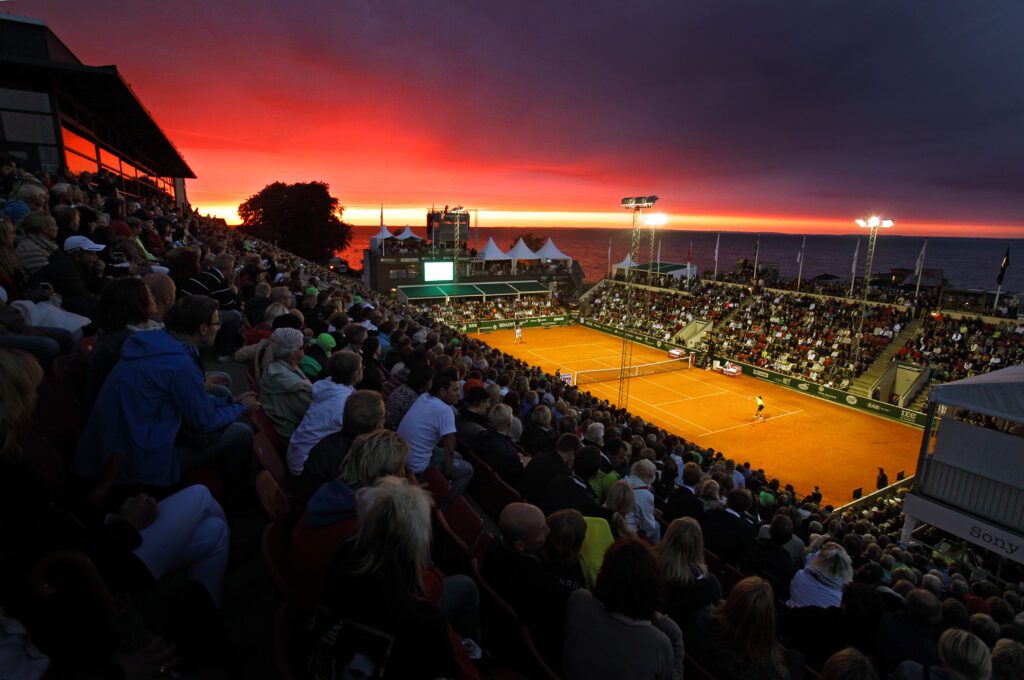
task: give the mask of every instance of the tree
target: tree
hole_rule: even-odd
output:
[[[512,249],[521,237],[527,246],[533,251],[539,250],[543,245],[545,241],[544,237],[537,236],[530,232],[526,232],[512,238],[507,249]]]
[[[337,199],[329,195],[329,186],[322,182],[314,182],[290,184],[275,181],[239,205],[238,213],[243,222],[242,231],[255,237],[276,244],[282,248],[314,262],[324,263],[337,251],[345,249],[351,241],[351,227],[339,219],[344,209]]]

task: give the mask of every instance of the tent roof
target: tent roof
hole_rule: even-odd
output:
[[[407,225],[404,231],[394,237],[400,240],[414,239],[419,240],[423,240],[412,232],[411,228]]]
[[[621,267],[628,268],[634,266],[634,264],[631,258],[631,254],[627,253],[626,258],[622,261],[616,264],[615,267]]]
[[[480,253],[480,257],[485,261],[504,260],[510,259],[507,254],[500,249],[495,243],[493,237],[489,238],[484,248]]]
[[[528,247],[522,237],[520,238],[513,247],[513,248],[506,253],[508,259],[519,260],[533,260],[538,259],[538,255]]]
[[[382,224],[379,231],[371,237],[371,240],[380,240],[394,237],[394,235],[389,232],[386,226]]]
[[[537,258],[556,260],[564,260],[573,259],[560,251],[554,243],[553,239],[549,238],[541,248],[536,253]]]
[[[950,383],[936,385],[930,390],[929,401],[969,410],[975,412],[1017,422],[1024,422],[1024,366],[1016,365]]]

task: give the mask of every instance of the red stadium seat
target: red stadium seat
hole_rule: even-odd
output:
[[[358,518],[354,517],[327,526],[314,528],[309,527],[304,515],[292,530],[290,540],[290,550],[286,575],[290,584],[291,601],[298,607],[307,610],[313,610],[319,603],[327,582],[329,564],[340,545],[346,540],[355,536],[358,530]]]
[[[282,448],[282,443],[278,434],[272,422],[267,414],[261,409],[257,409],[251,416],[251,420],[257,431],[265,435],[276,450],[280,451]]]
[[[448,500],[452,488],[450,483],[437,468],[429,467],[420,475],[420,480],[428,491],[433,495],[436,506],[443,507]]]
[[[261,550],[264,563],[281,599],[288,600],[290,596],[287,577],[289,541],[289,531],[285,523],[280,521],[268,523],[263,532],[261,542]]]
[[[458,496],[442,511],[449,526],[456,535],[468,546],[474,545],[484,526],[484,521],[464,497]]]
[[[433,519],[434,539],[432,545],[433,558],[436,565],[447,574],[469,574],[469,563],[472,556],[469,546],[451,529],[443,513],[435,508],[433,512]]]
[[[294,481],[286,468],[283,460],[272,440],[263,430],[253,435],[253,450],[262,467],[270,473],[288,498],[293,498]]]
[[[494,660],[499,666],[511,668],[522,673],[531,678],[545,678],[553,680],[559,678],[538,651],[529,632],[515,611],[483,578],[477,560],[473,559],[470,563],[471,574],[480,591],[480,618],[483,645],[492,655]]]

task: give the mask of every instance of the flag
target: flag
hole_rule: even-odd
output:
[[[999,272],[996,279],[998,285],[1002,285],[1004,278],[1006,270],[1009,264],[1009,260],[1010,248],[1008,244],[1006,251],[1002,260],[1000,266]]]
[[[797,259],[796,258],[797,263],[801,263],[804,254],[806,243],[806,235],[803,238],[802,244],[798,252]]]
[[[855,252],[853,256],[853,261],[851,271],[853,276],[856,277],[857,266],[857,262],[859,251],[859,238],[856,244]]]
[[[714,254],[715,263],[717,268],[717,264],[719,257],[720,232],[716,239],[716,244]]]
[[[927,245],[927,239],[925,239],[923,246],[917,259],[914,272],[915,276],[919,276],[922,274],[925,260],[926,249]]]
[[[688,267],[692,260],[692,241],[690,241],[688,249],[688,254],[687,261]]]
[[[662,240],[659,240],[658,244],[657,255],[657,262],[660,269],[661,257],[661,252]]]

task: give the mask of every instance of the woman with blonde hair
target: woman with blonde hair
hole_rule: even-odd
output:
[[[720,485],[715,480],[708,478],[703,481],[698,488],[697,495],[704,507],[705,511],[717,509],[721,509],[723,505],[720,495]]]
[[[713,676],[722,680],[784,680],[802,676],[804,661],[802,655],[781,645],[777,638],[774,594],[769,583],[760,577],[748,577],[736,584],[723,604],[698,614],[686,639],[687,649],[692,651],[697,661]]]
[[[605,500],[605,507],[612,512],[608,522],[616,539],[627,537],[635,538],[637,534],[631,529],[627,519],[635,510],[636,502],[634,493],[630,484],[624,480],[619,480],[609,487]]]
[[[459,677],[459,669],[447,629],[448,623],[437,604],[438,594],[424,577],[429,571],[431,532],[431,500],[428,492],[396,478],[384,477],[375,486],[361,490],[358,500],[361,520],[358,535],[341,546],[331,563],[328,585],[314,629],[318,640],[314,645],[310,661],[316,677],[331,677],[339,650],[364,638],[367,630],[383,633],[391,642],[368,654],[380,676],[402,678]]]
[[[818,553],[810,555],[810,564],[797,572],[790,584],[790,598],[786,603],[788,607],[795,608],[812,606],[825,608],[841,606],[844,587],[852,581],[854,572],[851,559],[844,548],[836,543],[830,542],[824,544]]]
[[[30,276],[47,265],[49,261],[49,256],[59,247],[55,241],[57,237],[58,229],[56,221],[49,213],[41,211],[34,211],[25,215],[17,225],[24,233],[17,245],[15,251],[26,273]]]
[[[521,438],[521,443],[526,452],[533,456],[554,451],[556,436],[551,426],[552,422],[552,411],[547,405],[541,404],[532,411],[529,421],[524,428]]]
[[[698,522],[689,516],[673,520],[657,548],[658,559],[666,580],[665,613],[673,618],[683,630],[687,630],[697,612],[705,606],[716,604],[722,597],[721,585],[717,578],[709,572],[705,562],[702,530]]]

